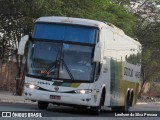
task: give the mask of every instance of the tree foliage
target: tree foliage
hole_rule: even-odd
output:
[[[0,37],[1,48],[3,48],[2,58],[5,58],[6,55],[9,55],[16,54],[19,41],[21,36],[31,33],[33,26],[34,22],[38,17],[43,16],[60,16],[77,17],[82,18],[93,19],[112,23],[124,30],[128,35],[133,35],[134,18],[131,14],[126,11],[126,9],[121,6],[114,3],[110,2],[110,0],[94,0],[90,1],[82,0],[6,0],[4,1],[0,1],[1,5],[0,12],[0,31],[2,34],[1,39]],[[12,46],[12,50],[9,48],[9,51],[7,47]]]
[[[159,58],[160,50],[160,18],[159,9],[155,6],[158,4],[160,4],[160,1],[156,0],[145,0],[140,4],[138,5],[136,9],[132,8],[131,10],[133,14],[137,17],[137,23],[135,26],[134,34],[135,34],[141,43],[143,47],[142,58],[142,73],[141,90],[140,95],[143,90],[144,84],[147,82],[157,81],[157,79],[160,83],[159,79],[160,77],[160,56]]]
[[[127,34],[133,37],[138,37],[140,41],[143,45],[143,57],[142,74],[145,75],[145,80],[151,79],[156,76],[157,78],[159,68],[156,66],[159,65],[159,58],[156,53],[160,54],[159,45],[159,28],[158,15],[155,10],[156,10],[152,2],[144,2],[140,7],[139,5],[139,10],[133,11],[133,9],[129,10],[133,13],[128,12],[127,8],[123,5],[129,5],[131,0],[1,0],[0,3],[1,4],[0,11],[0,42],[1,58],[7,61],[9,56],[16,56],[17,60],[17,69],[21,70],[22,59],[17,54],[17,50],[20,38],[26,34],[31,34],[32,30],[35,20],[39,17],[44,16],[63,16],[83,18],[99,20],[104,22],[108,22],[113,24],[124,30],[126,34]],[[150,8],[150,12],[155,14],[148,14],[146,8]],[[155,15],[155,16],[151,23],[149,20],[152,18],[151,15]],[[21,72],[17,72],[17,76],[20,77]],[[153,72],[154,70],[154,74],[150,74]]]

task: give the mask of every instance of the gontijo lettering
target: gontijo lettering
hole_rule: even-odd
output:
[[[133,77],[133,69],[125,67],[124,68],[124,75],[126,76]]]

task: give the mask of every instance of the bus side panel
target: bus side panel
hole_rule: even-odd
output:
[[[103,81],[102,86],[104,85],[106,89],[106,93],[105,97],[104,106],[110,106],[110,96],[111,98],[110,93],[110,88],[111,90],[110,86],[111,88],[110,83],[110,78],[111,80],[110,76],[111,78],[110,74],[111,70],[110,72],[110,58],[106,58],[103,60],[102,73],[101,80],[99,81]]]
[[[140,66],[136,64],[137,60],[139,51],[139,47],[140,45],[135,42],[128,37],[126,37],[116,32],[112,31],[112,29],[103,27],[101,30],[101,34],[100,41],[104,44],[103,48],[104,47],[102,55],[102,67],[100,76],[98,81],[95,82],[95,84],[94,88],[96,88],[100,90],[100,91],[98,99],[99,101],[101,93],[102,92],[102,88],[105,86],[106,91],[104,105],[107,106],[124,106],[128,92],[129,90],[130,94],[133,90],[133,98],[134,98],[133,102],[135,103],[137,98],[138,86],[138,84],[139,78],[136,78],[136,74],[141,72],[140,71]],[[132,75],[130,75],[131,73],[127,70],[132,70]]]
[[[113,106],[117,106],[118,104],[118,95],[119,97],[118,93],[119,95],[118,90],[118,81],[119,83],[118,74],[118,64],[116,60],[111,59],[111,69],[110,67],[111,71],[111,75],[110,73],[111,79],[111,87],[110,91],[111,97],[111,103],[109,103]]]
[[[104,49],[103,53],[104,51],[103,62],[104,67],[103,72],[103,78],[102,76],[105,86],[106,84],[106,92],[105,101],[104,105],[106,106],[110,106],[111,105],[111,101],[112,101],[114,100],[110,98],[113,98],[111,92],[111,54],[113,54],[111,49],[112,49],[111,45],[111,41],[113,41],[113,31],[109,30],[111,29],[103,28],[105,32],[105,36],[103,37],[105,37],[104,42]]]
[[[110,83],[110,106],[124,106],[128,92],[128,89],[130,93],[131,92],[133,91],[133,98],[134,98],[133,102],[135,103],[137,98],[138,89],[138,85],[140,70],[140,66],[138,62],[139,60],[139,48],[140,46],[134,42],[129,38],[119,34],[107,28],[106,31],[106,35],[105,50],[106,54],[110,59],[110,78],[111,76]],[[113,34],[113,38],[112,36]],[[108,39],[107,37],[108,35]]]
[[[136,104],[138,93],[139,87],[140,71],[140,66],[138,66],[131,64],[127,62],[123,62],[122,64],[122,68],[123,74],[122,73],[123,79],[122,77],[123,81],[123,84],[124,82],[127,86],[128,87],[124,90],[122,91],[126,92],[126,96],[127,95],[127,91],[125,90],[129,89],[131,94],[132,90],[133,92],[133,104]]]

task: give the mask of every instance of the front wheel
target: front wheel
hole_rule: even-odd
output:
[[[91,110],[92,114],[96,115],[100,115],[99,114],[101,110],[101,106],[96,106],[98,107],[91,107]]]
[[[38,101],[38,108],[40,109],[44,109],[42,110],[47,109],[49,103],[48,102]]]
[[[99,106],[95,107],[91,107],[91,110],[93,114],[98,115],[99,115],[100,111],[101,113],[101,108],[103,105],[104,99],[105,97],[103,93],[101,96],[101,97],[100,101]]]

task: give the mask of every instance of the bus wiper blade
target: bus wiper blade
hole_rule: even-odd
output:
[[[42,73],[45,74],[49,74],[49,73],[52,69],[58,67],[56,68],[60,67],[57,65],[60,65],[59,61],[60,62],[58,59],[58,54],[57,52],[56,59],[44,72]],[[58,70],[57,69],[57,71],[58,71]]]
[[[62,67],[64,65],[71,79],[74,80],[74,78],[67,65],[63,59],[61,59],[62,63]]]
[[[43,74],[47,74],[54,68],[59,67],[56,65],[59,65],[59,61],[57,60],[53,62],[43,73]]]

